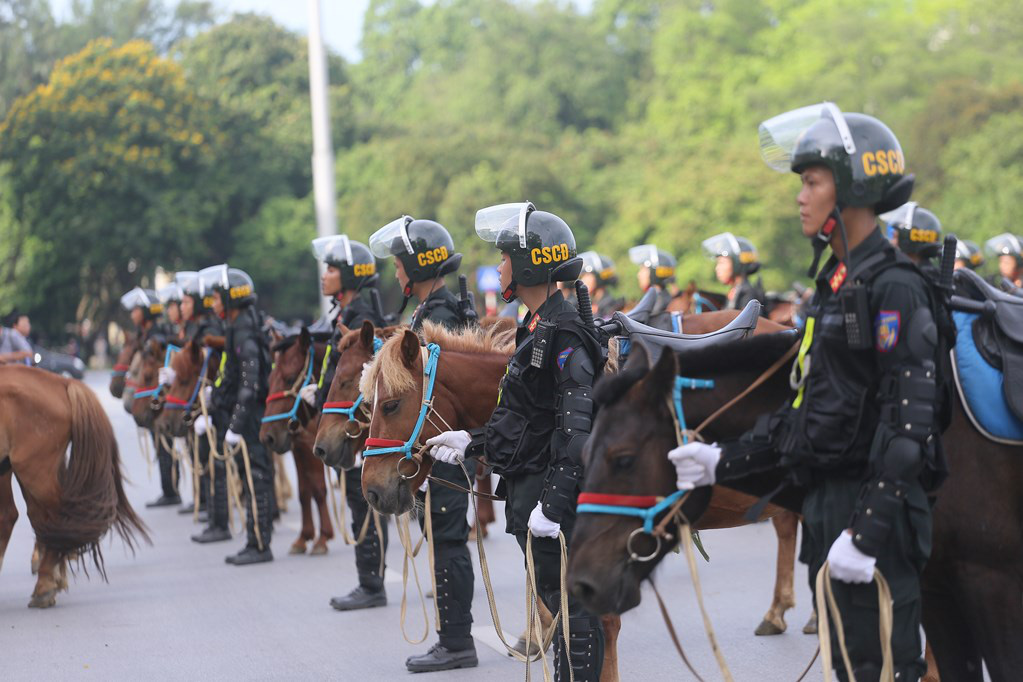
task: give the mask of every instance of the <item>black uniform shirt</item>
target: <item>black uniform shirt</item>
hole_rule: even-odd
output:
[[[443,326],[450,330],[456,329],[463,324],[456,297],[442,284],[428,296],[426,300],[420,303],[414,311],[410,324],[412,330],[418,332],[426,320]]]

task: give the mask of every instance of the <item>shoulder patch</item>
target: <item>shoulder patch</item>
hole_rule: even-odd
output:
[[[564,370],[564,366],[571,354],[574,350],[574,347],[568,347],[561,351],[557,356],[557,362],[559,370]]]
[[[875,321],[876,339],[876,347],[879,352],[889,352],[897,345],[899,333],[901,318],[899,311],[880,310]]]

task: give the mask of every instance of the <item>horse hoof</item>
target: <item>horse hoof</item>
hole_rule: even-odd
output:
[[[49,608],[54,606],[56,602],[56,590],[54,589],[38,595],[33,595],[28,605],[29,608]]]
[[[809,635],[818,635],[818,627],[817,618],[816,614],[812,614],[810,618],[802,630],[803,633]]]
[[[289,550],[289,554],[298,555],[305,554],[306,550],[306,545],[305,541],[301,540],[296,540],[291,546]]]
[[[765,619],[761,623],[755,630],[755,635],[760,636],[770,636],[783,634],[785,632],[785,628],[777,625]]]
[[[326,555],[328,551],[327,541],[321,538],[316,541],[309,554],[312,556]]]

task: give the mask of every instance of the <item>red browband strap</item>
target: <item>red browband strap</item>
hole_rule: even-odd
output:
[[[642,496],[595,493],[580,493],[577,500],[577,504],[592,504],[644,508],[650,508],[654,506],[664,498],[656,496]]]
[[[265,403],[269,404],[271,402],[288,397],[284,392],[278,392],[269,395],[266,399]]]
[[[180,405],[186,405],[188,402],[188,400],[176,397],[168,394],[164,398],[166,403]]]
[[[326,409],[347,409],[353,407],[354,403],[353,401],[338,401],[336,402],[328,402],[324,403],[323,408]]]
[[[404,441],[380,438],[367,438],[365,442],[365,448],[384,447],[396,447],[405,445]]]
[[[130,369],[130,366],[125,364],[116,364],[112,367],[114,371],[126,371]]]

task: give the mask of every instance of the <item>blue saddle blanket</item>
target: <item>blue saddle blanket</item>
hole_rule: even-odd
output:
[[[953,311],[956,330],[955,357],[957,386],[971,420],[987,435],[1002,440],[1023,441],[1023,422],[1011,410],[1005,398],[1003,372],[988,364],[977,348],[973,336],[973,324],[978,318],[978,314]]]

